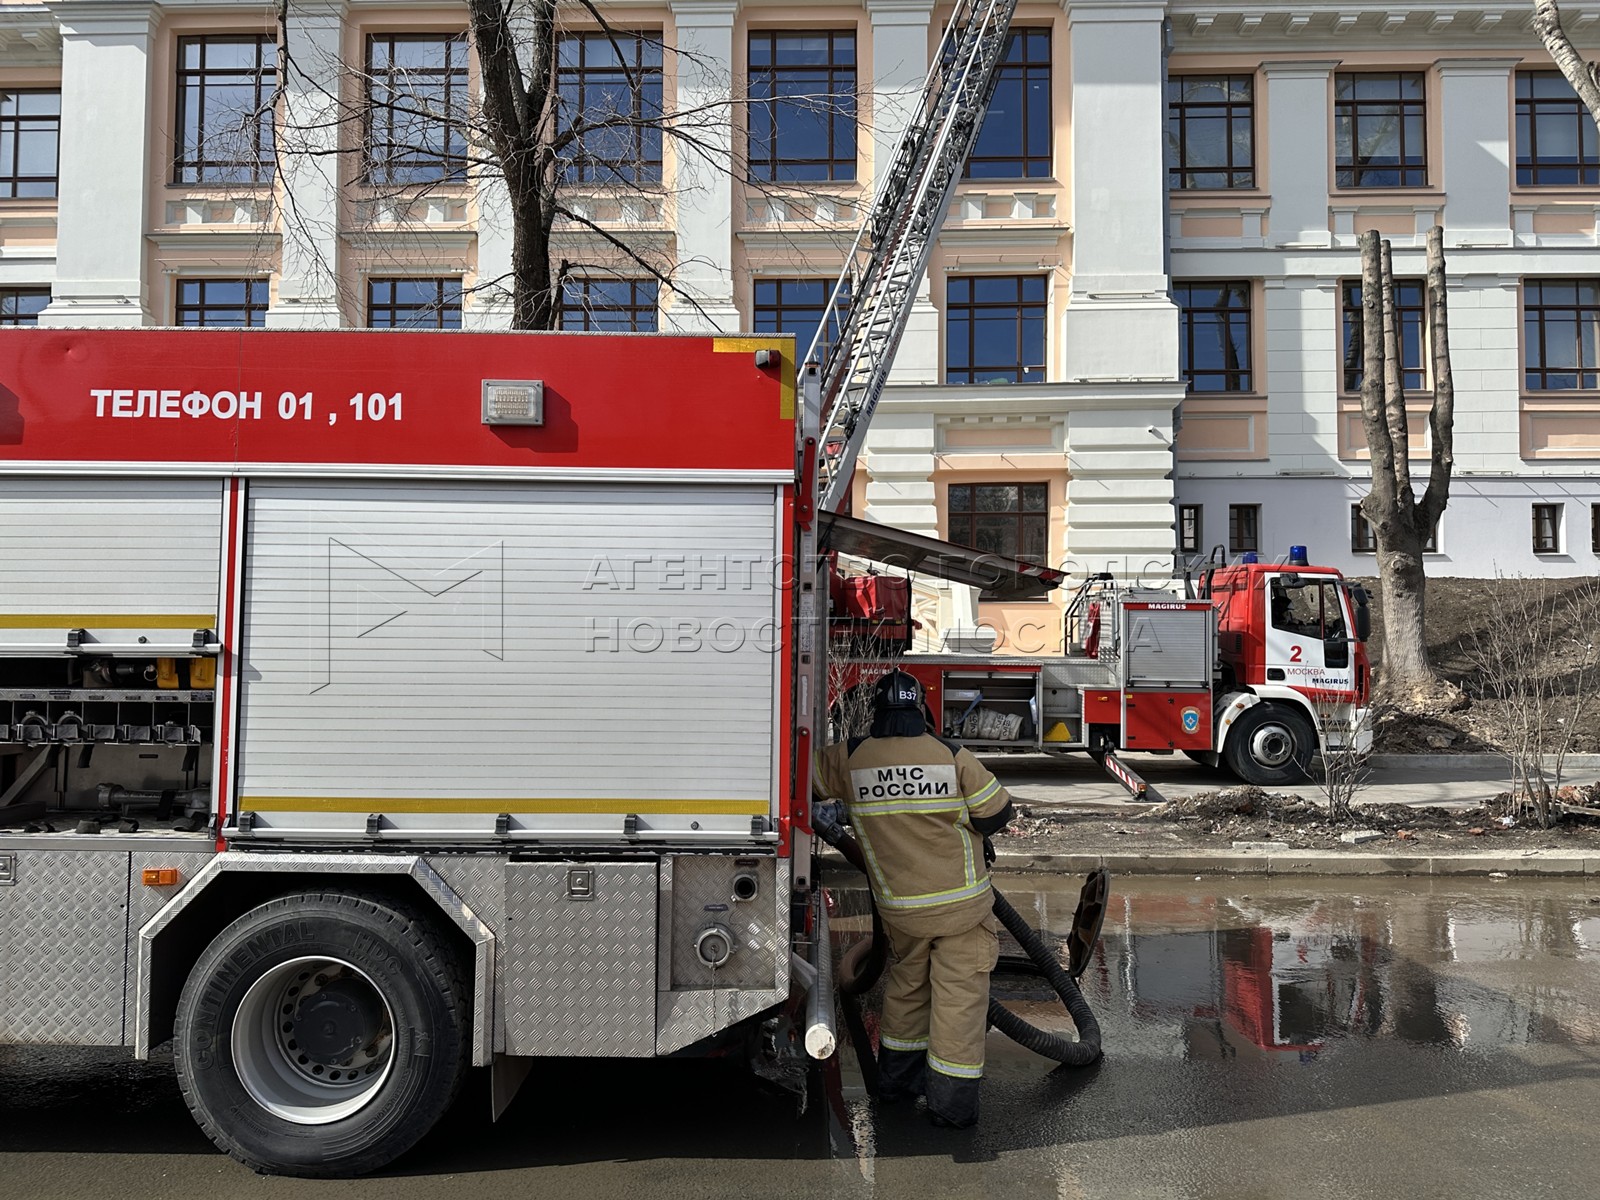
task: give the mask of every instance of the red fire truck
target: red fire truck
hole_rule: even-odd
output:
[[[193,1113],[219,1144],[258,1168],[339,1175],[377,1167],[411,1145],[445,1109],[469,1064],[493,1066],[500,1105],[540,1055],[652,1056],[734,1039],[773,1050],[831,1051],[831,1000],[807,1017],[804,981],[832,973],[813,928],[805,771],[809,667],[792,564],[803,551],[795,451],[807,416],[796,400],[792,339],[526,334],[35,329],[0,339],[0,1043],[128,1046],[140,1058],[169,1038]],[[714,433],[682,417],[711,398],[720,414]]]
[[[1130,790],[1142,795],[1144,784],[1115,755],[1115,751],[1182,752],[1201,762],[1225,766],[1248,783],[1274,786],[1304,779],[1314,755],[1325,749],[1366,749],[1372,737],[1365,720],[1371,674],[1364,644],[1370,623],[1366,595],[1331,568],[1310,566],[1300,546],[1280,564],[1247,560],[1206,569],[1190,595],[1120,586],[1108,575],[1083,583],[1065,613],[1067,654],[1053,657],[899,652],[914,643],[908,589],[897,575],[874,576],[886,586],[836,586],[835,638],[842,647],[857,649],[850,671],[835,671],[840,715],[852,707],[847,698],[893,662],[922,681],[932,718],[944,733],[979,751],[1091,752]],[[1002,560],[859,522],[825,524],[824,541],[830,548],[912,572],[932,570],[1010,598],[1045,595],[1062,581],[1058,573]],[[878,598],[870,612],[858,598]]]

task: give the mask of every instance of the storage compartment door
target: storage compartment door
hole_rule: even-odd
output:
[[[214,480],[107,478],[0,478],[0,653],[35,654],[65,650],[67,630],[86,629],[92,642],[135,645],[144,637],[151,648],[190,646],[194,629],[217,629],[223,484]]]
[[[778,607],[783,596],[775,584],[776,492],[729,485],[255,484],[250,493],[239,808],[257,814],[257,832],[423,838],[434,836],[750,838],[753,818],[774,814]]]

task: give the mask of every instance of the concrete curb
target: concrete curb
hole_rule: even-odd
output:
[[[1273,853],[1199,849],[1166,853],[1069,853],[1000,851],[995,867],[998,873],[1083,874],[1103,866],[1115,875],[1192,875],[1393,876],[1484,877],[1494,873],[1523,877],[1600,876],[1600,857],[1587,857],[1554,850],[1467,854],[1357,854],[1331,850],[1306,850]]]

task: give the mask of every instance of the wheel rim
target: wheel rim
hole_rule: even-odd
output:
[[[1277,723],[1269,723],[1262,726],[1253,733],[1250,740],[1251,757],[1258,765],[1268,768],[1279,768],[1293,762],[1295,753],[1295,737],[1287,726]]]
[[[231,1042],[235,1069],[246,1091],[265,1110],[295,1124],[318,1125],[340,1120],[361,1110],[375,1098],[392,1069],[394,1055],[393,1014],[381,991],[362,970],[337,957],[300,957],[272,967],[249,987],[234,1018]]]

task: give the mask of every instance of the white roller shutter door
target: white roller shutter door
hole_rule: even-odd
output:
[[[0,477],[0,643],[14,653],[34,645],[45,651],[64,647],[66,629],[84,628],[100,643],[133,643],[145,636],[153,645],[188,644],[195,628],[217,628],[223,484],[217,480]]]
[[[774,651],[776,498],[772,488],[641,485],[272,484],[253,484],[249,508],[239,805],[287,829],[286,813],[327,814],[331,829],[346,827],[337,814],[427,814],[419,827],[443,830],[439,814],[512,812],[527,818],[634,812],[721,816],[729,829],[773,810],[776,655]]]

